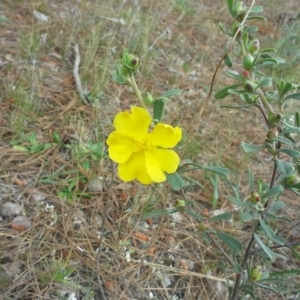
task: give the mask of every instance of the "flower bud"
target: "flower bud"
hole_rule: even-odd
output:
[[[242,1],[237,1],[236,6],[235,4],[234,11],[235,17],[237,21],[242,22],[245,16],[246,12],[246,7]]]
[[[250,76],[250,72],[246,70],[243,70],[241,74],[244,78],[249,78]]]
[[[256,85],[252,80],[246,80],[244,83],[244,90],[249,93],[253,93],[255,91]]]
[[[284,180],[284,185],[287,187],[294,185],[300,182],[300,177],[298,175],[294,174],[294,175],[287,176]]]
[[[198,227],[199,231],[203,232],[209,228],[208,223],[206,222],[200,222],[198,225]]]
[[[151,94],[147,92],[145,97],[143,99],[145,104],[148,105],[152,103],[153,102],[153,98]]]
[[[248,44],[248,49],[251,54],[253,54],[257,52],[260,48],[260,44],[258,39],[254,39],[254,41],[253,39],[249,45]]]
[[[261,201],[261,199],[260,195],[256,192],[252,192],[251,195],[251,196],[249,200],[254,203],[257,203]]]
[[[251,70],[253,66],[254,58],[251,54],[246,54],[243,59],[243,65],[244,69],[249,71],[250,70]]]
[[[258,281],[261,278],[262,274],[262,268],[261,266],[257,266],[252,268],[251,269],[249,279],[252,282]]]
[[[183,200],[179,200],[179,199],[175,201],[175,205],[174,206],[179,209],[182,210],[184,210],[186,206],[186,202]]]

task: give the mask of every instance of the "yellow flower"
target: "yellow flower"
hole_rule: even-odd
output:
[[[151,123],[151,117],[146,109],[139,107],[132,107],[131,112],[122,112],[116,115],[113,123],[116,130],[111,133],[107,140],[109,156],[112,160],[119,164],[118,169],[119,177],[124,181],[131,181],[136,179],[143,184],[149,184],[153,182],[162,182],[166,180],[165,172],[170,174],[176,172],[180,161],[179,157],[175,151],[167,149],[174,147],[181,140],[182,132],[179,127],[174,127],[161,123],[156,124],[153,130],[149,133],[149,127]]]

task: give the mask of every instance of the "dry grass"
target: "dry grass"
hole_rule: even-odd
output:
[[[218,23],[230,24],[224,1],[179,1],[86,1],[4,1],[0,4],[1,81],[0,120],[0,204],[9,201],[22,205],[23,214],[33,222],[27,230],[19,232],[10,227],[12,217],[4,217],[0,222],[0,299],[71,299],[69,294],[74,293],[78,299],[140,299],[174,299],[226,299],[215,294],[219,284],[225,281],[220,262],[221,256],[203,240],[197,229],[197,223],[189,216],[178,214],[162,217],[146,222],[139,222],[143,213],[163,208],[170,208],[180,196],[163,186],[141,187],[135,183],[125,184],[118,180],[108,159],[101,155],[106,136],[112,131],[111,120],[116,112],[126,109],[135,102],[132,92],[126,87],[116,85],[111,78],[116,62],[124,47],[142,58],[142,70],[137,82],[141,88],[159,95],[170,89],[180,89],[184,92],[168,106],[164,121],[181,125],[186,133],[186,140],[179,148],[181,157],[194,160],[201,164],[218,164],[231,168],[238,182],[244,182],[247,166],[253,168],[258,177],[269,176],[268,163],[261,157],[249,159],[242,154],[239,142],[262,143],[265,134],[259,115],[254,111],[232,111],[219,108],[219,104],[212,100],[208,103],[199,121],[199,112],[208,91],[213,72],[222,55],[227,39],[219,32]],[[261,37],[267,43],[276,44],[284,29],[276,21],[279,13],[286,10],[295,15],[293,0],[285,1],[265,1],[267,24],[262,24]],[[188,195],[195,202],[194,211],[207,216],[211,209],[212,190],[206,173],[194,173],[196,179],[203,187],[194,188]],[[84,105],[79,99],[72,73],[74,55],[71,50],[73,43],[78,43],[82,60],[80,71],[81,78],[93,102],[92,106]],[[239,222],[216,224],[216,228],[245,240],[247,235]],[[222,184],[217,208],[232,210],[225,197],[231,192]],[[286,196],[287,213],[294,221],[300,203]],[[103,190],[91,191],[89,182],[96,181],[102,177]],[[39,23],[33,14],[34,10],[49,16],[49,21]],[[290,239],[299,237],[299,224],[290,233],[283,229]],[[99,142],[95,158],[86,148]],[[218,86],[228,83],[226,77],[220,76]],[[279,270],[286,267],[279,264],[272,267]],[[54,133],[61,137],[58,143],[54,138]],[[283,295],[276,295],[276,299],[285,299]],[[291,267],[298,265],[291,258]],[[247,184],[241,192],[247,194]],[[20,151],[19,147],[25,147],[28,151]],[[35,133],[36,143],[31,138]]]

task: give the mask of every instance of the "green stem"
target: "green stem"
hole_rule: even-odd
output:
[[[137,85],[134,77],[132,73],[131,76],[130,74],[128,79],[127,77],[127,83],[133,88],[134,92],[138,99],[140,103],[143,108],[147,109],[146,105],[145,104],[141,94]]]
[[[261,98],[260,99],[263,103],[263,104],[269,112],[270,113],[273,115],[277,115],[276,114],[273,109],[271,105],[269,103],[264,94],[260,88],[259,87],[256,91],[257,95]]]

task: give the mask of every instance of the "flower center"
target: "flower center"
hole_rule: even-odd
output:
[[[151,143],[149,141],[145,140],[141,142],[140,142],[138,146],[138,151],[142,151],[143,152],[149,150],[151,150],[153,147]]]

